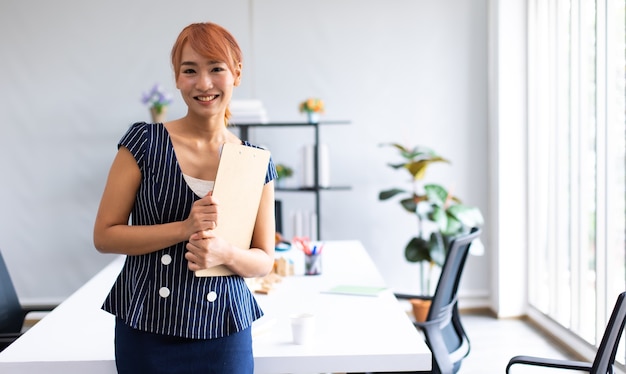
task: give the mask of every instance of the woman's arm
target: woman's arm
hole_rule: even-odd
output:
[[[188,239],[192,233],[215,227],[211,221],[211,216],[215,220],[215,207],[211,207],[206,199],[200,199],[195,203],[189,218],[185,221],[156,225],[134,226],[129,225],[129,219],[141,181],[141,173],[135,159],[128,149],[124,147],[120,147],[111,167],[94,225],[94,244],[97,250],[103,253],[114,253],[132,255],[144,254],[165,248]]]

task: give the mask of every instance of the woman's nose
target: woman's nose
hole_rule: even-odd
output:
[[[198,78],[197,87],[200,90],[207,90],[213,88],[213,85],[212,80],[209,74],[201,74],[199,80]]]

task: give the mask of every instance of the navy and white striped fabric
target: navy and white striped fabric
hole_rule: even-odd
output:
[[[136,256],[127,256],[125,264],[102,307],[106,311],[112,313],[134,328],[154,333],[188,338],[203,339],[222,337],[246,328],[263,314],[243,278],[236,275],[217,277],[196,277],[187,267],[185,241],[149,254]],[[187,218],[194,201],[199,199],[185,182],[176,158],[168,132],[162,124],[149,124],[141,122],[131,126],[118,145],[128,148],[135,158],[142,174],[142,180],[131,216],[133,225],[151,225],[183,220]],[[276,178],[275,166],[271,158],[264,183]],[[257,147],[245,141],[244,145]]]

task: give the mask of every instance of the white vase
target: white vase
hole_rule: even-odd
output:
[[[151,106],[150,111],[150,112],[153,124],[154,123],[164,123],[166,119],[166,117],[167,107],[162,107],[160,113],[157,112],[156,108],[152,107]]]
[[[308,123],[319,123],[319,113],[313,112],[307,112],[307,117]]]

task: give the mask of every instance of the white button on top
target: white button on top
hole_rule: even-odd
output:
[[[159,295],[164,298],[167,298],[170,294],[170,290],[166,287],[161,287],[159,290]]]
[[[217,298],[217,293],[214,291],[212,291],[207,294],[207,300],[210,302],[212,302],[216,300]]]
[[[172,261],[172,257],[168,254],[166,254],[162,256],[161,261],[163,265],[169,265]]]

